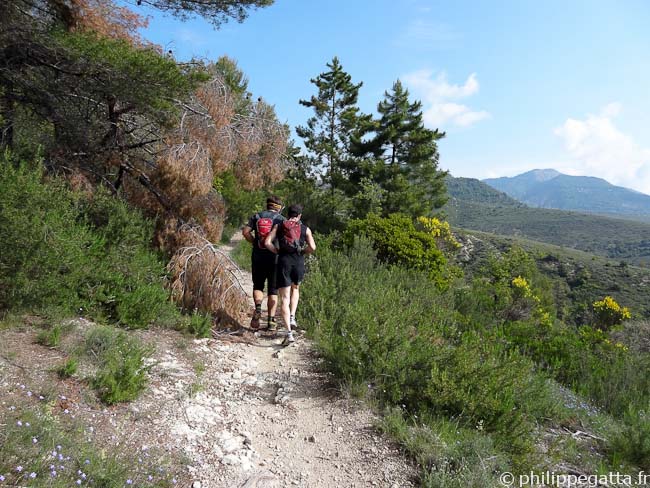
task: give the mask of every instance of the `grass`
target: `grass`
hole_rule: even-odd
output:
[[[18,405],[0,420],[7,425],[0,431],[0,484],[11,486],[47,487],[96,486],[107,488],[121,488],[130,484],[134,486],[168,487],[174,484],[173,476],[167,472],[167,462],[164,458],[154,461],[154,456],[145,458],[141,464],[133,464],[133,455],[121,446],[117,449],[97,446],[85,439],[82,433],[84,429],[80,425],[63,423],[50,414],[50,410],[46,404]]]
[[[78,367],[78,362],[75,358],[71,358],[62,365],[56,369],[57,375],[62,379],[69,378],[76,374]]]
[[[245,240],[241,240],[235,247],[232,252],[231,257],[240,268],[244,270],[251,271],[251,244]]]

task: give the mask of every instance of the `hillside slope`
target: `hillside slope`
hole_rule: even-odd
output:
[[[528,238],[537,241],[575,249],[617,260],[623,260],[639,265],[650,265],[650,223],[633,220],[567,211],[529,207],[475,179],[449,177],[446,182],[450,199],[443,209],[452,225],[457,227],[507,236]]]
[[[546,243],[518,237],[510,237],[472,230],[457,230],[456,233],[464,247],[461,254],[465,271],[478,276],[492,255],[504,253],[513,246],[518,246],[530,253],[535,259],[539,270],[554,282],[554,297],[558,310],[559,318],[569,323],[580,323],[584,313],[594,301],[599,300],[608,295],[633,310],[635,318],[650,318],[650,303],[647,298],[650,291],[650,269],[627,265],[599,256]]]

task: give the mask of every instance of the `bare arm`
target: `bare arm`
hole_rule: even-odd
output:
[[[252,228],[247,225],[243,228],[242,233],[243,237],[250,243],[254,243],[254,237],[252,234]]]
[[[279,252],[273,244],[274,241],[276,237],[278,225],[276,225],[278,224],[274,225],[271,231],[267,236],[264,242],[265,247],[270,251],[276,254]]]
[[[316,249],[316,245],[311,231],[308,227],[306,230],[306,238],[307,246],[304,250],[304,254],[309,254],[313,253]]]

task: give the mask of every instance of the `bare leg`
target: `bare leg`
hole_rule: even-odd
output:
[[[276,313],[278,301],[278,296],[276,295],[268,295],[267,300],[267,304],[268,314],[269,318],[274,318]]]
[[[282,318],[288,331],[291,331],[290,322],[290,287],[284,287],[279,289],[279,295],[281,299],[281,308]]]
[[[255,305],[261,305],[263,300],[263,297],[264,295],[262,290],[254,290],[253,293],[253,297]]]
[[[290,315],[295,317],[296,312],[299,300],[299,284],[292,284],[291,287],[290,311]]]

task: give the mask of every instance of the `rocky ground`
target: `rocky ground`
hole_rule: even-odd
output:
[[[147,456],[154,453],[174,462],[165,468],[174,472],[179,486],[226,487],[360,487],[364,486],[407,487],[416,485],[417,469],[374,426],[377,419],[364,405],[341,394],[323,368],[322,363],[308,340],[300,333],[295,344],[285,348],[281,346],[282,336],[221,333],[214,339],[193,340],[172,331],[151,330],[139,332],[143,340],[155,345],[149,387],[137,401],[108,408],[100,406],[83,380],[58,380],[51,368],[65,358],[66,344],[55,350],[34,343],[35,333],[31,327],[3,330],[0,351],[0,394],[2,409],[8,409],[25,395],[25,390],[47,392],[47,398],[57,398],[52,414],[62,417],[70,416],[83,425],[85,434],[100,445],[111,446]],[[80,337],[91,324],[79,318],[67,342]],[[244,273],[244,288],[251,292],[250,274]]]

